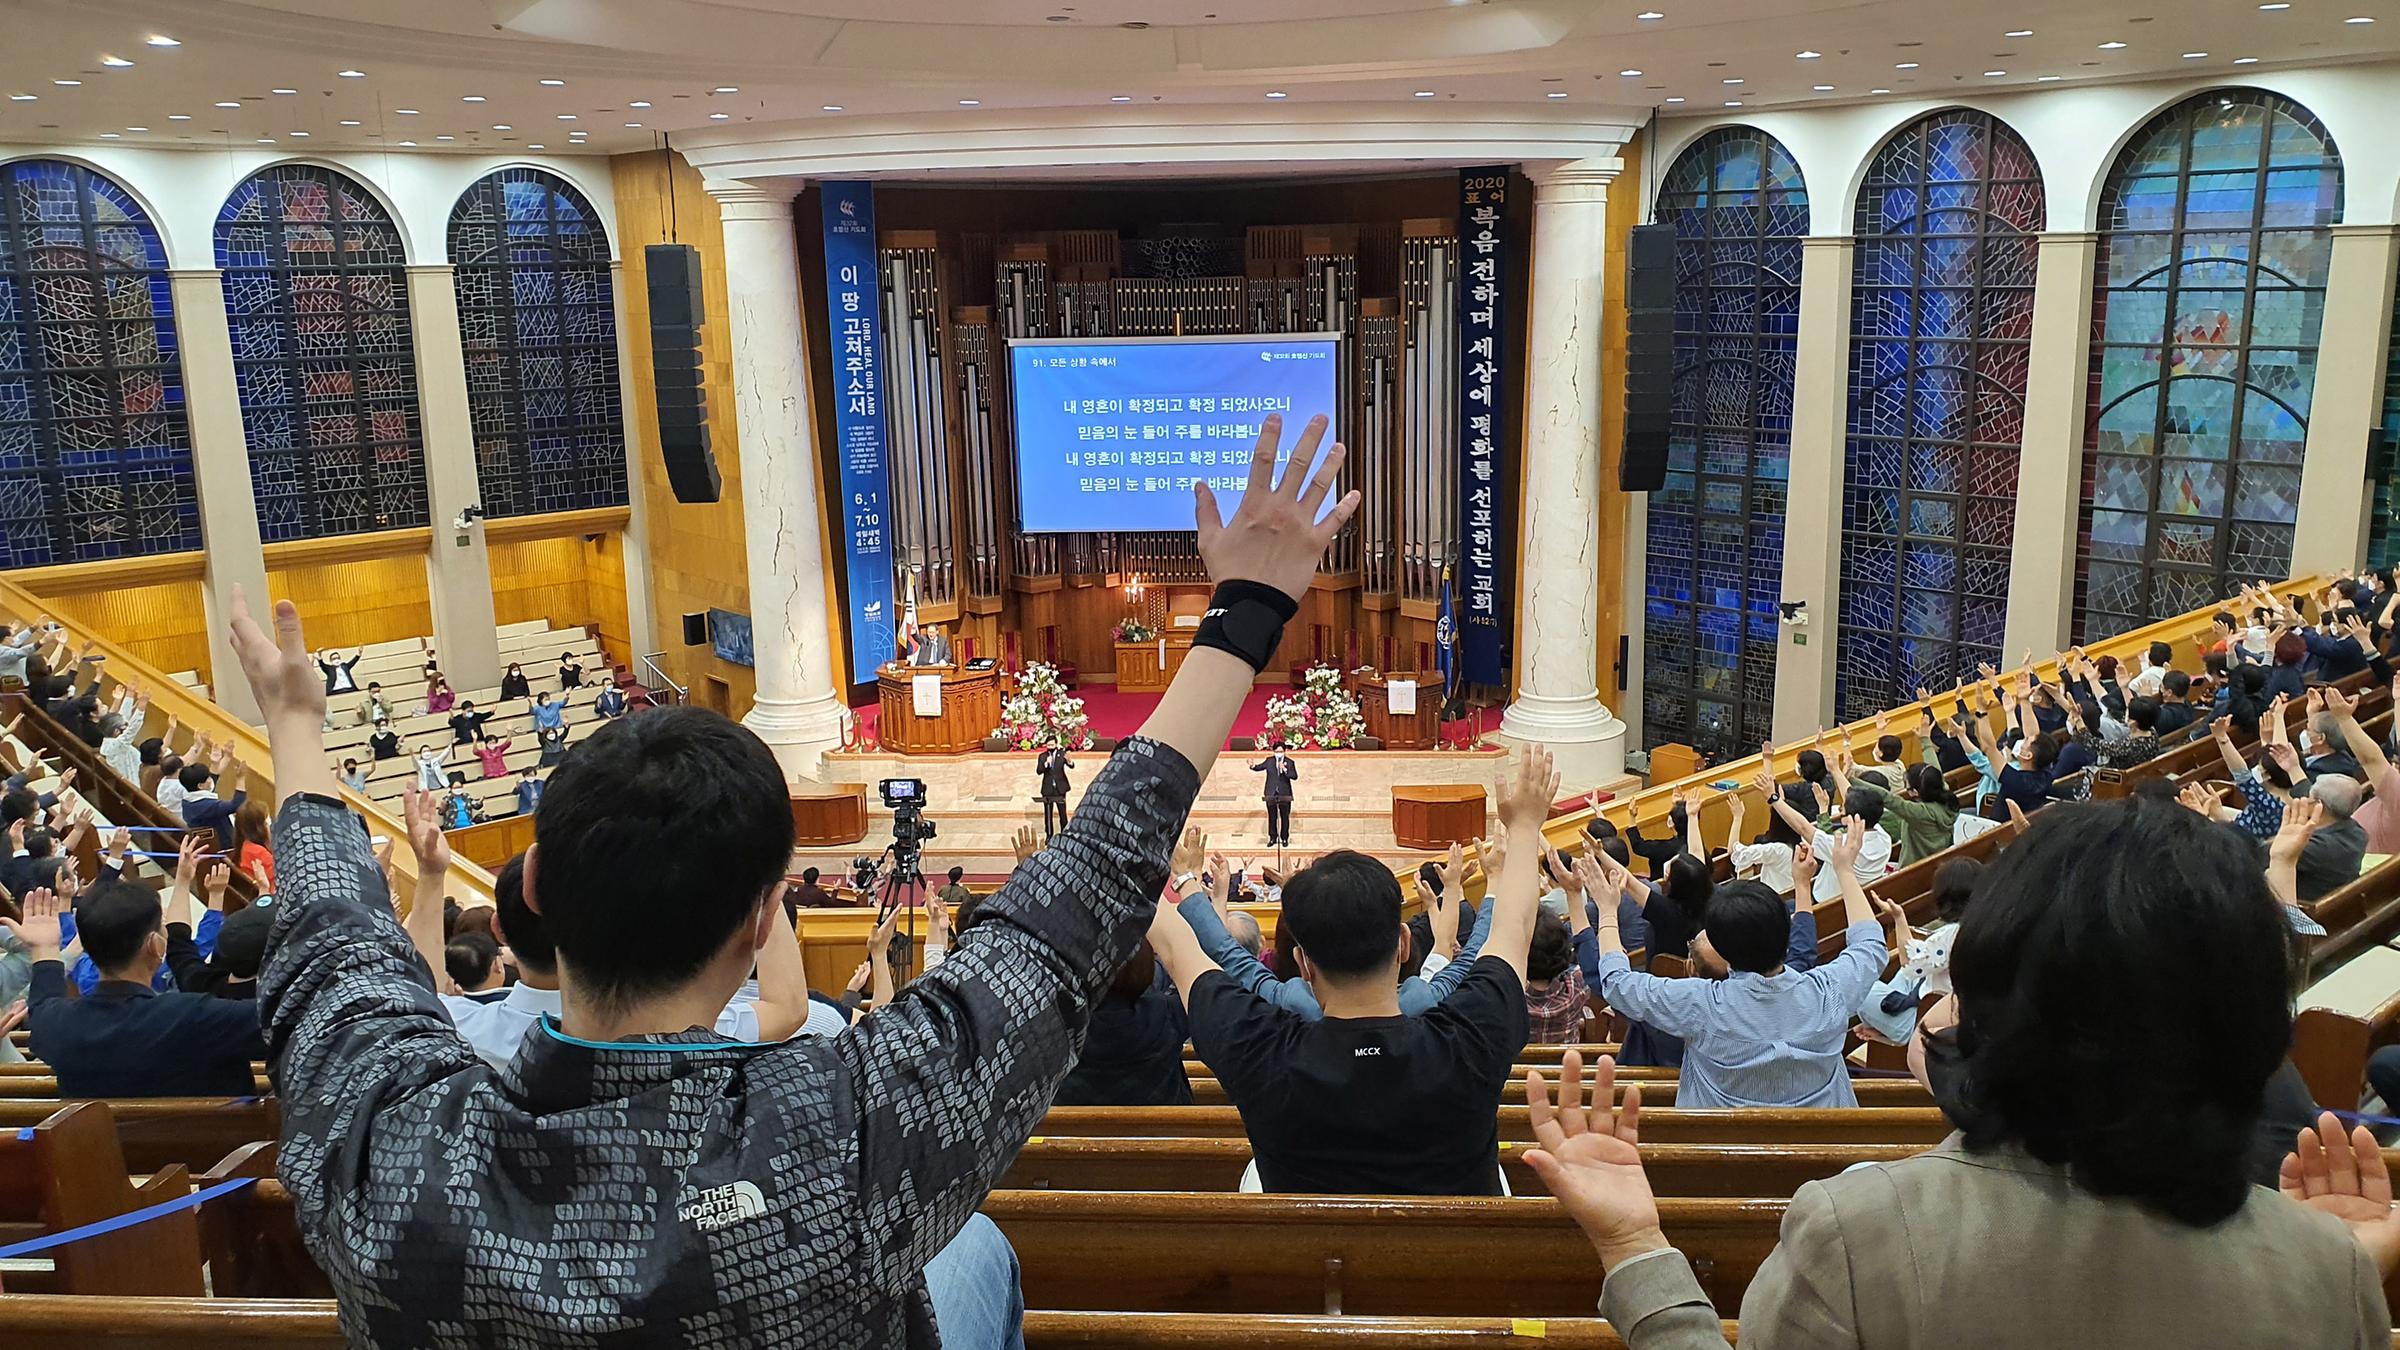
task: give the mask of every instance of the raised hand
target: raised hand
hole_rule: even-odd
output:
[[[324,677],[306,648],[299,613],[289,600],[275,603],[273,614],[274,637],[270,638],[253,617],[246,596],[237,584],[232,601],[231,644],[272,736],[287,726],[297,731],[304,721],[312,733],[321,735],[325,706]]]
[[[212,864],[204,876],[205,902],[208,909],[221,911],[224,906],[224,897],[230,883],[231,867],[225,862],[220,860]],[[260,884],[262,890],[266,888],[262,878]]]
[[[1195,482],[1198,547],[1214,581],[1247,580],[1271,586],[1296,601],[1305,593],[1330,542],[1356,511],[1362,498],[1356,489],[1345,494],[1321,522],[1317,517],[1348,455],[1337,441],[1313,476],[1309,471],[1329,424],[1324,416],[1313,417],[1300,434],[1280,482],[1275,481],[1275,464],[1282,434],[1281,416],[1267,415],[1253,450],[1247,486],[1231,521],[1224,521],[1216,495],[1204,479]]]
[[[1820,868],[1820,862],[1810,841],[1804,839],[1793,846],[1794,897],[1806,896],[1812,893],[1814,880]]]
[[[1171,875],[1201,872],[1209,856],[1207,834],[1195,826],[1186,828],[1172,852]]]
[[[409,840],[418,864],[420,888],[428,876],[445,874],[451,862],[451,850],[441,826],[438,802],[412,782],[404,790],[404,817]]]
[[[1023,825],[1016,830],[1012,840],[1012,849],[1016,863],[1021,866],[1032,858],[1042,847],[1041,831],[1030,825]]]
[[[1753,783],[1765,797],[1771,807],[1778,794],[1777,782],[1771,764],[1763,762],[1761,767],[1753,778]]]
[[[179,846],[173,884],[180,891],[189,891],[202,859],[210,852],[214,841],[211,836],[200,834],[189,834],[182,839]]]
[[[926,902],[928,925],[928,946],[948,947],[950,939],[950,917],[947,905],[937,897],[929,897]]]
[[[1530,829],[1537,832],[1547,818],[1558,787],[1559,777],[1547,748],[1526,745],[1496,786],[1497,813],[1505,832]]]
[[[1842,835],[1836,839],[1831,861],[1834,866],[1846,869],[1854,869],[1862,849],[1865,826],[1863,820],[1854,814],[1844,818]]]
[[[1641,1086],[1628,1085],[1621,1106],[1615,1100],[1615,1061],[1605,1055],[1598,1062],[1590,1111],[1582,1104],[1582,1061],[1580,1051],[1570,1050],[1562,1057],[1556,1106],[1538,1068],[1526,1071],[1527,1102],[1537,1144],[1524,1158],[1592,1242],[1604,1267],[1612,1267],[1633,1256],[1666,1247],[1654,1194],[1642,1166],[1638,1146]]]
[[[2287,802],[2280,828],[2269,844],[2270,862],[2296,865],[2307,844],[2317,831],[2327,823],[2328,814],[2322,804],[2309,797],[2295,797]]]
[[[1464,874],[1464,851],[1462,842],[1453,840],[1443,861],[1437,864],[1437,872],[1446,895],[1455,889]]]
[[[2205,819],[2213,821],[2216,817],[2216,810],[2221,803],[2215,791],[2203,782],[2193,782],[2185,786],[2178,794],[2178,802]]]
[[[2355,1126],[2346,1134],[2332,1112],[2322,1114],[2314,1128],[2298,1131],[2296,1152],[2286,1155],[2279,1170],[2279,1190],[2291,1199],[2342,1221],[2388,1279],[2400,1266],[2400,1213],[2395,1212],[2390,1176],[2378,1143],[2365,1126]]]
[[[5,927],[26,949],[32,962],[60,959],[62,936],[61,916],[69,907],[66,901],[47,888],[36,888],[23,896],[21,917],[15,920],[0,916],[0,927]]]
[[[1869,897],[1874,910],[1887,929],[1889,951],[1905,954],[1907,941],[1914,934],[1903,907],[1882,897],[1880,893],[1870,892]]]
[[[871,961],[861,961],[845,986],[845,992],[857,993],[865,989],[871,976],[872,966]]]

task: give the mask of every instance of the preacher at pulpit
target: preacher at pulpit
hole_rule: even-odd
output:
[[[941,666],[952,664],[952,649],[947,637],[939,627],[928,627],[920,637],[914,649],[909,655],[908,664],[914,667]]]

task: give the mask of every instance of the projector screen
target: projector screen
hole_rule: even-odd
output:
[[[1251,451],[1266,415],[1281,413],[1286,437],[1278,455],[1288,461],[1292,441],[1312,416],[1323,414],[1335,422],[1318,449],[1319,461],[1341,435],[1338,412],[1339,333],[1117,339],[1018,339],[1009,345],[1021,529],[1030,533],[1089,531],[1174,531],[1194,529],[1192,482],[1205,478],[1217,492],[1222,510],[1232,512],[1246,482]]]

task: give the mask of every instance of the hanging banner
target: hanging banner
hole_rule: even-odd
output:
[[[882,332],[872,185],[863,181],[821,183],[824,252],[833,359],[834,420],[840,480],[840,510],[830,515],[841,522],[847,564],[851,684],[872,682],[880,665],[895,653],[893,564],[888,527],[888,494],[882,386]]]
[[[1504,637],[1508,631],[1501,578],[1505,543],[1500,524],[1501,448],[1506,442],[1504,407],[1511,376],[1503,369],[1504,295],[1508,262],[1503,227],[1510,174],[1505,166],[1461,171],[1458,225],[1462,264],[1457,320],[1461,433],[1459,502],[1462,545],[1457,571],[1461,595],[1456,627],[1458,677],[1467,683],[1505,684]]]

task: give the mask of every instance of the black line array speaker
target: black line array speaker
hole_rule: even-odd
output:
[[[682,629],[683,641],[686,646],[698,646],[705,645],[710,642],[709,624],[706,612],[695,612],[682,614]]]
[[[645,250],[654,387],[663,463],[677,502],[712,503],[721,499],[721,479],[713,457],[700,355],[700,330],[706,320],[698,249],[681,244],[651,244]]]
[[[1663,487],[1668,462],[1674,355],[1675,229],[1671,224],[1638,225],[1631,231],[1627,275],[1628,332],[1625,377],[1625,415],[1619,486],[1626,491],[1654,491]]]

